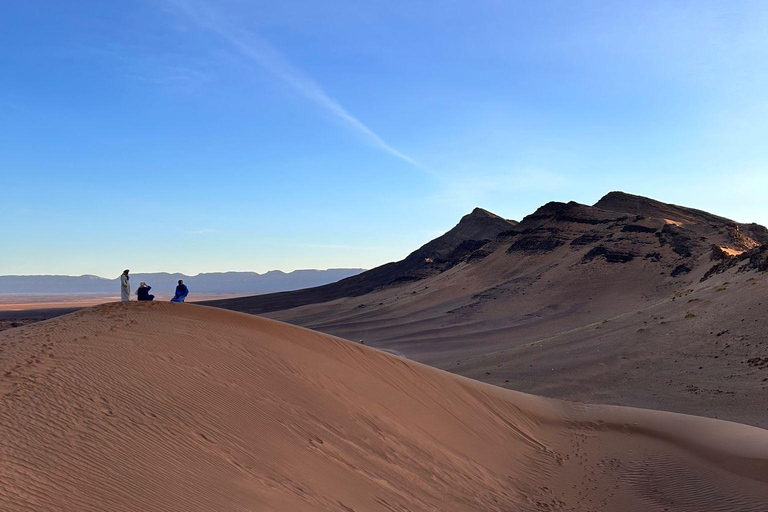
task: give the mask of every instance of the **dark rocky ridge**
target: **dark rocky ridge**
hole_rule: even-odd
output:
[[[730,231],[734,243],[741,247],[742,243],[751,244],[746,238],[763,245],[768,244],[768,228],[755,223],[739,223],[727,218],[696,209],[665,203],[651,199],[622,192],[615,191],[607,194],[597,202],[594,206],[601,209],[628,213],[642,216],[673,220],[684,224],[705,225],[724,228]]]
[[[387,264],[330,285],[299,291],[208,302],[212,305],[254,313],[263,313],[350,297],[357,297],[388,287],[423,280],[463,265],[481,266],[498,252],[506,253],[511,265],[519,258],[533,257],[547,258],[549,254],[565,250],[576,253],[583,264],[591,265],[601,261],[611,264],[632,266],[632,272],[647,272],[651,275],[663,274],[675,278],[692,272],[712,246],[727,246],[737,249],[757,246],[760,242],[748,235],[753,232],[759,238],[768,235],[768,230],[756,224],[739,224],[729,219],[698,210],[619,192],[610,192],[593,206],[576,203],[549,202],[517,223],[505,219],[479,208],[464,217],[453,229],[418,249],[401,261]],[[645,262],[641,269],[636,262]]]
[[[662,219],[668,219],[688,224],[704,224],[723,225],[734,222],[729,219],[696,209],[665,203],[652,199],[622,192],[614,191],[607,194],[593,206],[600,209]]]

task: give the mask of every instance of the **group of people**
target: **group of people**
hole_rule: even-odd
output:
[[[121,285],[121,301],[125,302],[130,301],[130,282],[129,271],[127,268],[120,277]],[[155,296],[149,293],[152,287],[146,284],[146,282],[141,282],[136,292],[138,301],[150,301],[154,300]],[[171,300],[171,302],[184,302],[189,293],[187,286],[183,282],[183,280],[178,280],[178,284],[176,288],[174,297]]]

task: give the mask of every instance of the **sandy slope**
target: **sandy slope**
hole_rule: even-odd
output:
[[[749,361],[768,358],[766,323],[768,307],[768,274],[732,270],[700,283],[697,273],[667,286],[658,274],[644,271],[643,262],[620,266],[600,261],[588,266],[576,263],[543,271],[541,277],[519,285],[512,277],[502,286],[488,283],[488,277],[504,276],[504,253],[487,257],[489,268],[459,266],[431,279],[376,292],[369,295],[271,313],[271,317],[404,354],[423,363],[503,387],[556,398],[667,410],[740,422],[768,428],[768,364],[752,365]]]
[[[0,333],[0,510],[133,511],[337,510],[342,511],[510,511],[764,511],[768,496],[768,431],[733,423],[636,409],[580,405],[539,398],[486,385],[323,334],[256,317],[199,306],[133,302],[102,305],[56,319]]]

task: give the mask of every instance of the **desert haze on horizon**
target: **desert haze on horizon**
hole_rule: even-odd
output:
[[[337,338],[266,319],[197,305],[135,302],[102,305],[45,322],[0,333],[2,380],[0,508],[8,512],[60,510],[134,512],[266,510],[293,511],[439,510],[444,511],[683,511],[762,512],[768,497],[768,431],[722,421],[636,409],[582,405],[531,396],[472,381]]]
[[[328,284],[359,273],[364,269],[337,269],[324,270],[310,269],[295,270],[290,272],[272,271],[263,274],[239,271],[204,273],[189,276],[179,273],[156,272],[152,273],[132,272],[131,279],[134,284],[134,297],[138,283],[145,281],[151,287],[158,300],[167,300],[172,296],[178,280],[183,279],[193,292],[193,302],[231,297],[254,295],[306,288]],[[86,307],[119,299],[119,278],[110,279],[92,275],[71,276],[53,275],[0,275],[0,311],[13,311],[60,308]]]

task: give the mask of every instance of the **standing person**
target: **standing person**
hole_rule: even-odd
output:
[[[141,282],[137,291],[137,297],[139,301],[152,301],[156,296],[149,294],[150,289],[151,291],[151,286],[147,285],[145,282]]]
[[[184,285],[183,280],[179,280],[175,292],[175,296],[170,300],[173,302],[184,302],[189,292],[189,291],[186,285]]]
[[[130,288],[129,275],[129,271],[127,268],[120,277],[121,285],[121,301],[124,302],[130,301]]]

